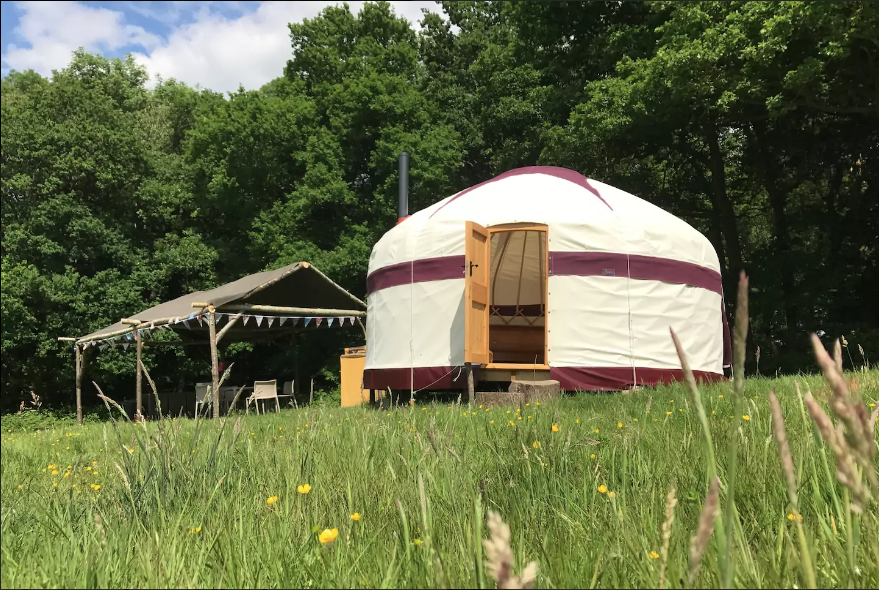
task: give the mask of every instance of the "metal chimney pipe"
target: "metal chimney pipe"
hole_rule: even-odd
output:
[[[409,216],[408,209],[409,170],[409,155],[406,151],[399,154],[399,182],[398,205],[398,223]]]

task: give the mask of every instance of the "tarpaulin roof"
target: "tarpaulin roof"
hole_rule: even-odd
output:
[[[197,303],[211,304],[222,313],[224,305],[235,304],[307,308],[313,310],[318,317],[320,310],[350,310],[358,313],[366,308],[366,304],[345,290],[313,266],[306,262],[299,262],[281,268],[249,275],[237,280],[207,291],[197,291],[167,302],[162,303],[125,318],[138,321],[142,324],[164,324],[178,332],[197,332],[201,322],[196,324],[195,314],[202,314],[205,309],[192,306]],[[98,341],[121,333],[134,331],[139,327],[120,321],[78,339],[79,342]],[[248,327],[237,325],[233,331],[260,329],[254,323]],[[280,315],[272,312],[258,311],[251,313],[269,317]],[[187,321],[185,326],[178,322]],[[207,332],[206,326],[201,331]]]

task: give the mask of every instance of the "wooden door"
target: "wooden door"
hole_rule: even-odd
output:
[[[468,221],[466,225],[465,254],[465,362],[477,364],[485,364],[489,362],[489,331],[490,297],[489,280],[490,274],[489,263],[490,237],[487,229],[478,224]]]

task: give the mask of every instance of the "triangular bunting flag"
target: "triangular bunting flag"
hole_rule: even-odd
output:
[[[198,322],[199,326],[202,326],[202,322],[203,318],[202,315],[197,315],[196,318]]]
[[[193,313],[195,312],[191,313],[188,319],[191,320],[195,318],[195,313]]]
[[[288,318],[283,316],[279,318],[279,327],[284,325],[284,324]]]
[[[288,318],[292,321],[292,326],[296,326],[300,318],[298,317],[290,317],[292,318]]]
[[[182,322],[187,329],[191,329],[189,324],[189,320],[187,319],[186,319],[182,321]]]
[[[247,324],[247,323],[251,316],[245,315],[242,318],[242,324],[243,326]]]
[[[127,350],[129,346],[129,343],[126,342],[122,344],[124,350]]]
[[[314,318],[316,319],[316,323],[317,327],[320,327],[321,323],[324,318],[318,317],[319,318]]]
[[[333,317],[329,317],[328,320],[328,326],[331,327],[332,327],[333,322],[335,318]]]
[[[355,322],[355,317],[353,316],[349,316],[350,324],[353,326]]]
[[[272,325],[274,321],[274,317],[271,317],[271,316],[267,318],[267,327],[271,328]]]
[[[254,316],[255,318],[256,324],[258,328],[260,326],[264,316],[256,315],[258,316]]]
[[[304,318],[304,327],[307,327],[310,322],[313,318],[309,317],[305,317],[307,318]]]

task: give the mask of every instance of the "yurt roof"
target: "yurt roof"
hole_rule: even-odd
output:
[[[384,235],[373,250],[369,271],[403,261],[445,256],[463,251],[463,233],[459,230],[463,221],[472,221],[487,227],[513,223],[547,224],[551,229],[551,251],[582,250],[615,252],[677,259],[720,271],[719,262],[712,246],[705,236],[685,222],[650,202],[569,169],[547,166],[535,166],[511,170],[453,195],[411,215]],[[454,238],[453,233],[460,233],[460,239]]]

